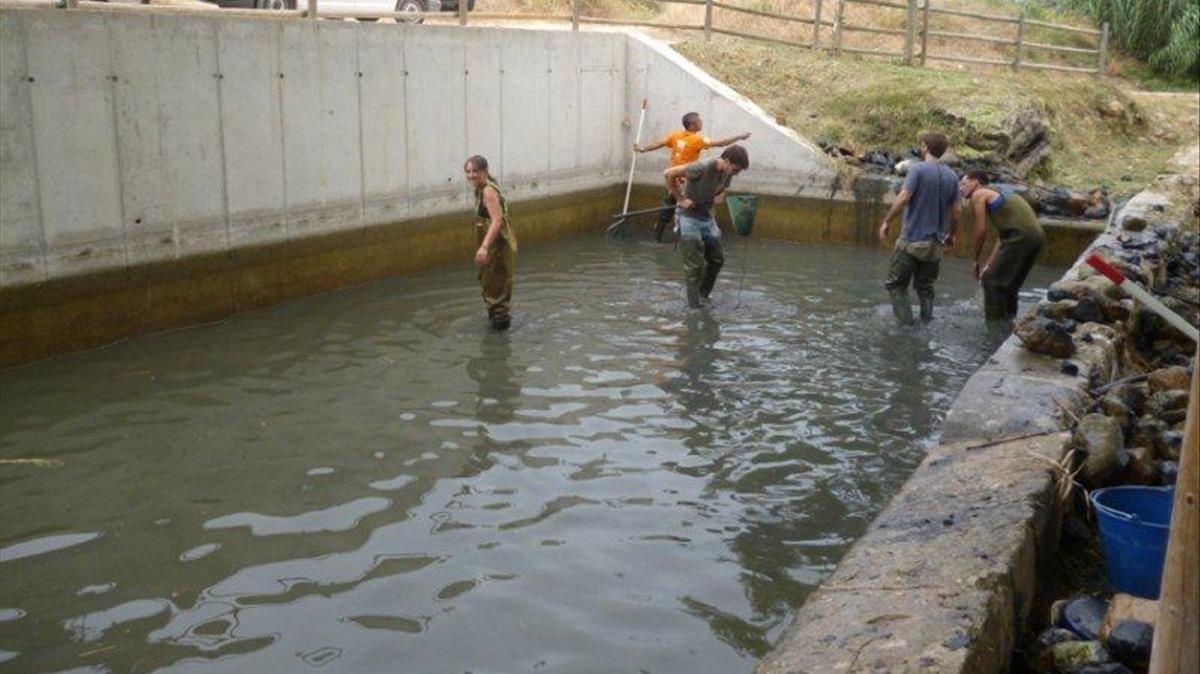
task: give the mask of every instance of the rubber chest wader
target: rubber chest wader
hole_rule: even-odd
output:
[[[489,318],[493,326],[498,329],[506,329],[510,323],[510,308],[515,272],[517,242],[508,219],[506,201],[497,183],[489,179],[488,183],[498,194],[502,212],[502,222],[499,234],[488,250],[486,261],[479,269],[478,276],[484,301],[487,307]],[[476,223],[476,245],[482,245],[490,223],[490,217],[482,198],[482,189],[477,195],[476,215],[482,220]]]
[[[998,208],[986,215],[990,225],[996,229],[1000,242],[1000,247],[987,273],[981,280],[984,292],[985,315],[988,320],[1016,318],[1018,310],[1018,298],[1019,290],[1032,268],[1044,240],[1044,235],[1034,211],[1021,196],[1013,194],[1007,194]]]
[[[935,294],[934,285],[939,275],[943,246],[935,241],[908,242],[900,238],[896,243],[890,263],[888,276],[885,284],[892,302],[893,312],[898,323],[902,325],[913,324],[913,316],[907,287],[911,281],[916,291],[920,307],[920,315],[923,322],[933,321],[933,309]]]

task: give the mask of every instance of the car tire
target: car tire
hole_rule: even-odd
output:
[[[397,0],[394,12],[404,15],[410,14],[413,16],[407,16],[398,20],[411,24],[418,24],[423,23],[423,17],[419,14],[426,10],[426,4],[421,0]]]
[[[296,0],[254,0],[254,8],[272,11],[292,10],[296,8]]]

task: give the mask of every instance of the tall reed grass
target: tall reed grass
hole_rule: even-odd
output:
[[[1113,41],[1131,55],[1148,62],[1160,72],[1173,77],[1200,80],[1200,3],[1195,0],[1052,0],[1052,3],[1089,14],[1098,22],[1109,22]]]

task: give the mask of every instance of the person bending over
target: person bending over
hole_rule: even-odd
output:
[[[890,221],[904,209],[901,233],[896,242],[885,285],[890,295],[894,314],[899,324],[906,325],[914,322],[907,288],[911,280],[918,296],[921,321],[926,322],[933,320],[934,286],[939,273],[943,247],[952,246],[957,232],[959,216],[958,195],[958,179],[953,171],[938,161],[949,146],[948,139],[941,133],[925,133],[918,139],[923,160],[909,170],[900,193],[893,202],[879,228],[879,238],[885,241],[890,233]]]
[[[983,285],[985,317],[989,320],[1016,318],[1018,309],[1018,292],[1034,264],[1045,238],[1044,232],[1033,209],[1024,198],[1008,189],[991,187],[989,176],[985,171],[969,171],[960,182],[960,194],[968,200],[970,212],[974,215],[973,242],[974,277]],[[996,233],[996,241],[986,262],[979,264],[990,224]]]
[[[732,177],[749,167],[748,153],[742,146],[734,145],[725,149],[718,158],[694,162],[688,165],[669,168],[664,173],[665,186],[677,203],[676,216],[679,226],[679,247],[683,258],[688,305],[697,309],[710,295],[723,262],[723,253],[720,241],[720,231],[712,215],[712,206],[724,200],[724,193],[730,184]]]
[[[473,259],[478,269],[478,278],[492,327],[501,331],[509,328],[511,321],[510,308],[515,270],[517,243],[507,216],[507,204],[498,184],[489,174],[487,159],[476,154],[467,160],[464,167],[467,180],[474,188],[476,199],[476,238],[478,246]]]
[[[669,148],[670,152],[669,167],[683,166],[699,160],[703,150],[713,147],[724,147],[749,138],[751,134],[747,132],[721,139],[713,140],[700,134],[704,124],[699,114],[695,112],[687,112],[682,119],[683,129],[672,132],[657,143],[648,146],[634,145],[634,151],[642,153],[664,148]],[[674,210],[668,207],[675,205],[675,197],[669,189],[663,199],[664,208],[660,211],[655,233],[656,240],[660,242],[667,226],[670,222]]]

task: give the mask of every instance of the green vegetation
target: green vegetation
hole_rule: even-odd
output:
[[[1195,81],[1200,80],[1200,4],[1194,0],[1056,0],[1059,4],[1086,13],[1099,23],[1106,22],[1110,24],[1112,40],[1129,54],[1150,64],[1159,72],[1174,78]]]
[[[917,135],[924,130],[943,130],[952,138],[960,155],[969,158],[982,154],[970,148],[998,132],[1017,111],[1033,108],[1040,112],[1051,130],[1052,160],[1041,168],[1041,178],[1080,189],[1104,184],[1119,195],[1133,192],[1151,181],[1187,134],[1194,133],[1169,118],[1153,123],[1139,105],[1114,85],[1098,78],[1052,73],[1016,73],[1001,69],[974,71],[907,67],[893,62],[844,55],[838,58],[804,49],[724,39],[707,43],[697,40],[676,44],[679,51],[774,115],[779,121],[816,142],[864,151],[879,149],[901,150],[915,145]]]

